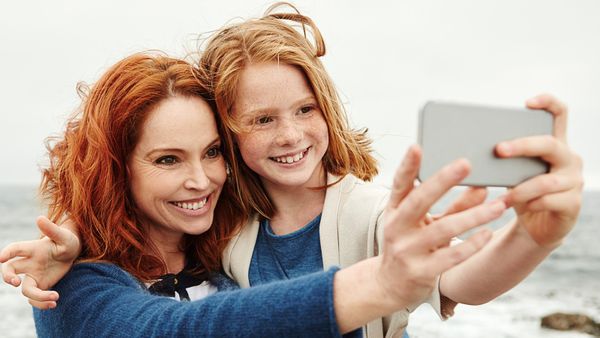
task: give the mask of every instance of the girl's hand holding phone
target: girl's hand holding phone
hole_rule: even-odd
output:
[[[573,227],[577,219],[581,205],[583,183],[581,158],[568,147],[566,139],[567,115],[567,109],[564,104],[549,94],[541,94],[527,101],[527,107],[533,109],[543,109],[552,113],[555,117],[553,136],[533,136],[500,143],[496,148],[498,156],[506,158],[511,157],[540,157],[550,165],[549,172],[532,178],[516,186],[507,193],[505,201],[509,206],[513,206],[517,214],[517,222],[538,245],[552,249],[558,246]]]

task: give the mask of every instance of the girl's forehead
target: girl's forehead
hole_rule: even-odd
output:
[[[285,64],[270,63],[250,64],[242,70],[238,84],[237,93],[234,104],[238,109],[249,107],[253,110],[255,106],[267,106],[274,103],[282,102],[299,101],[309,98],[315,98],[312,89],[302,71],[296,67]]]

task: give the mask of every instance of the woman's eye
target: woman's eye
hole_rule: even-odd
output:
[[[207,151],[206,156],[209,158],[214,158],[218,157],[221,153],[221,151],[220,146],[216,146],[211,148]]]
[[[155,161],[156,164],[165,165],[172,165],[177,163],[177,158],[174,156],[168,155],[170,156],[163,156],[159,158]]]
[[[314,106],[310,105],[312,106],[305,106],[301,108],[300,109],[300,113],[303,114],[307,114],[313,111],[314,110]]]

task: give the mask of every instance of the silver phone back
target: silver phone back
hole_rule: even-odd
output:
[[[419,177],[421,181],[427,179],[444,166],[456,159],[463,157],[470,161],[472,168],[470,175],[464,179],[461,185],[485,186],[513,186],[533,176],[547,172],[548,168],[547,163],[538,158],[519,158],[501,159],[495,156],[494,147],[499,142],[527,136],[552,134],[553,126],[553,117],[551,113],[541,110],[503,108],[445,102],[434,102],[430,101],[420,110],[419,127],[419,142],[422,148],[423,156]]]

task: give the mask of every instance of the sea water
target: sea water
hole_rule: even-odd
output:
[[[600,320],[600,191],[585,191],[582,210],[577,225],[561,247],[551,254],[531,275],[515,288],[490,303],[479,306],[458,305],[454,317],[442,322],[428,305],[419,307],[411,316],[409,330],[411,337],[563,337],[590,337],[582,333],[554,331],[540,328],[540,317],[557,311],[582,313],[590,316],[596,320]],[[34,222],[35,217],[43,212],[36,198],[35,187],[0,186],[0,248],[13,241],[35,239],[39,234]],[[35,337],[35,332],[31,308],[19,290],[0,282],[0,337]],[[433,208],[441,211],[456,194],[450,194]],[[494,222],[491,226],[495,228],[509,220],[513,215],[508,211],[501,220]],[[492,196],[499,192],[491,191]]]

